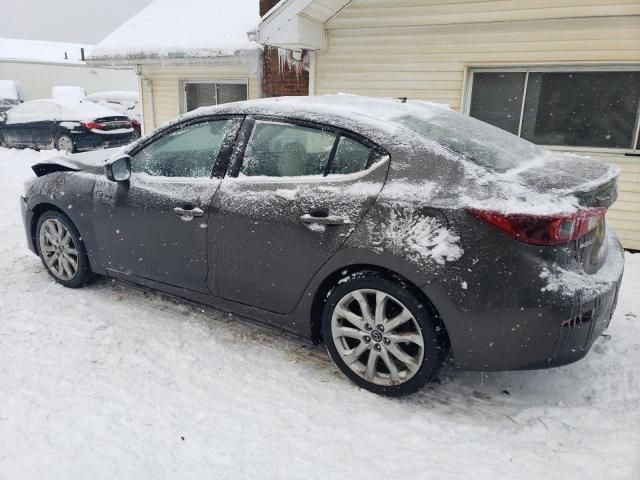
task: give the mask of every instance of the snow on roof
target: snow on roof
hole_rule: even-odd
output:
[[[259,21],[258,2],[254,0],[186,0],[179,2],[175,0],[155,0],[149,5],[101,41],[92,51],[91,59],[129,60],[156,58],[182,58],[195,57],[202,58],[240,55],[248,50],[259,49],[259,45],[248,39],[247,32],[254,29]]]
[[[93,46],[72,43],[4,38],[0,38],[0,59],[20,60],[50,62],[73,63],[84,63],[81,59],[81,48],[85,48],[85,55],[89,54]],[[68,55],[65,60],[65,53]]]

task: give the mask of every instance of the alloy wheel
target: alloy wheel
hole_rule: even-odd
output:
[[[73,142],[70,138],[66,136],[63,136],[59,138],[58,142],[58,146],[59,150],[64,151],[68,153],[72,152],[74,148]]]
[[[39,247],[45,263],[52,274],[57,278],[63,281],[70,281],[75,277],[78,271],[79,259],[79,254],[71,234],[66,226],[60,221],[54,218],[49,218],[42,223],[39,236]]]
[[[348,293],[340,300],[334,309],[331,321],[331,331],[334,343],[341,358],[352,371],[368,382],[384,386],[399,385],[408,381],[420,370],[424,357],[424,339],[418,323],[409,309],[394,297],[382,291],[373,289],[359,289]]]

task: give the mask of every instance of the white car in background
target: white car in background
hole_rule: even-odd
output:
[[[19,82],[12,80],[0,80],[0,112],[3,112],[25,101],[24,100],[20,84]]]
[[[133,126],[140,136],[141,132],[141,117],[139,97],[138,92],[132,91],[105,91],[103,92],[98,92],[85,96],[83,100],[95,103],[104,106],[129,117],[132,121]]]

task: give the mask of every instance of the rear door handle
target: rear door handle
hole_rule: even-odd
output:
[[[341,225],[345,223],[344,219],[340,217],[335,215],[319,216],[313,216],[309,214],[305,214],[300,217],[300,219],[303,223],[310,224],[333,225]]]
[[[175,207],[173,210],[174,213],[179,216],[201,217],[204,215],[204,211],[201,209],[197,207],[189,209],[187,209],[180,207]]]

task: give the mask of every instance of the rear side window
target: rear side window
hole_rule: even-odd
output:
[[[154,176],[173,177],[209,177],[212,172],[213,164],[220,150],[229,125],[232,120],[218,120],[192,124],[175,130],[161,137],[137,153],[132,158],[132,170]]]
[[[371,164],[375,156],[374,148],[364,143],[336,132],[300,125],[271,121],[256,121],[246,148],[240,171],[241,176],[293,177],[300,176],[325,176],[329,174],[348,174],[366,170]]]
[[[324,175],[336,138],[336,134],[322,130],[297,125],[274,122],[257,121],[255,125],[246,149],[242,166],[240,171],[240,175],[253,176],[287,177],[294,176]]]
[[[366,169],[368,165],[371,152],[371,148],[357,141],[347,137],[341,136],[337,147],[335,155],[331,162],[328,174],[348,174],[358,172]]]

